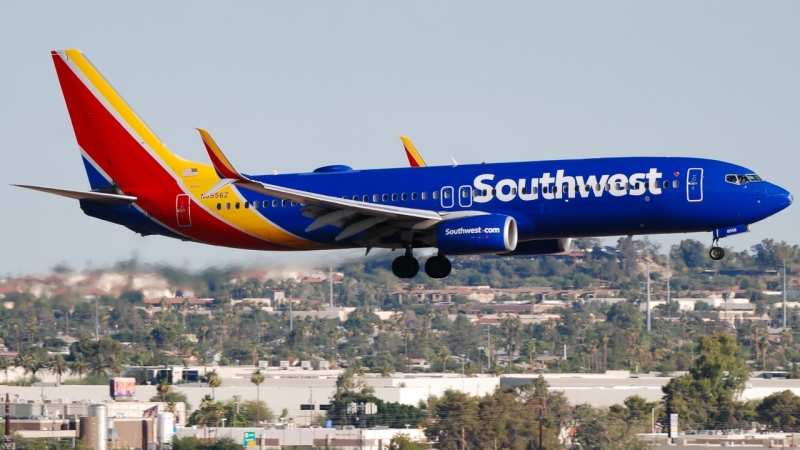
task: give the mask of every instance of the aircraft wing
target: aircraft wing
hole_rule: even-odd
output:
[[[443,216],[436,211],[402,207],[346,199],[265,183],[247,178],[235,169],[213,140],[208,132],[198,129],[210,158],[221,180],[212,190],[204,195],[208,195],[230,184],[274,197],[295,202],[306,206],[303,212],[306,216],[315,219],[305,230],[309,232],[330,224],[344,229],[335,239],[341,240],[367,230],[385,222],[393,228],[392,232],[399,230],[424,230],[443,220]]]
[[[70,198],[81,200],[85,200],[108,205],[116,205],[129,204],[136,201],[138,197],[125,195],[98,192],[69,190],[30,185],[14,184],[15,186],[38,191]]]

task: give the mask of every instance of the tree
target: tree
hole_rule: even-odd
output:
[[[217,370],[212,370],[206,374],[206,380],[208,385],[212,390],[212,399],[215,398],[215,389],[221,386],[222,382],[222,379],[216,371]]]
[[[258,368],[253,374],[250,379],[251,383],[255,384],[257,387],[257,408],[256,423],[257,427],[261,422],[260,407],[261,404],[260,399],[260,384],[264,382],[265,378],[261,372]]]
[[[156,388],[158,395],[161,399],[160,401],[165,402],[167,394],[169,394],[173,389],[169,382],[166,378],[161,378],[157,384]]]
[[[62,355],[56,354],[50,359],[48,363],[48,370],[56,375],[58,384],[60,384],[62,376],[67,372],[68,368],[67,362]]]
[[[663,389],[667,414],[676,413],[681,417],[681,424],[688,429],[698,429],[709,425],[733,427],[744,418],[740,414],[742,405],[737,400],[743,390],[749,375],[749,370],[744,361],[743,353],[734,336],[726,334],[700,336],[697,359],[690,369],[689,374],[671,379]]]
[[[787,390],[772,394],[764,398],[756,408],[756,412],[758,415],[758,422],[768,425],[774,432],[796,431],[800,422],[800,397],[796,396],[793,392]]]
[[[429,446],[423,443],[411,439],[407,434],[399,433],[394,435],[390,441],[389,450],[425,450],[429,449]]]
[[[257,426],[261,420],[269,421],[274,419],[274,414],[273,412],[264,401],[256,400],[247,400],[240,403],[240,409],[243,416],[248,420],[253,422]]]
[[[10,361],[5,356],[1,356],[3,357],[0,357],[0,370],[4,372],[5,376],[5,383],[8,384],[8,373],[12,365]]]
[[[587,405],[577,405],[575,413],[576,434],[574,439],[582,444],[582,448],[602,450],[647,450],[651,445],[637,436],[638,433],[644,433],[648,431],[649,425],[649,419],[641,419],[625,418],[615,414],[609,414],[605,408],[593,408]]]
[[[70,371],[72,374],[76,374],[79,376],[79,380],[81,380],[83,375],[88,372],[89,366],[82,354],[76,354],[73,360],[67,363]]]

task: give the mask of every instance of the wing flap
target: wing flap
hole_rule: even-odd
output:
[[[120,205],[134,203],[138,197],[132,196],[97,192],[69,190],[30,185],[14,184],[14,186],[38,191],[74,199],[90,201],[97,203],[108,205]]]

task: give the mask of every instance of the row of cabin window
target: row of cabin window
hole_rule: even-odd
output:
[[[385,202],[389,201],[389,197],[393,201],[400,199],[405,202],[410,196],[406,193],[398,194],[382,194],[379,198],[379,194],[372,195],[372,202],[376,204],[379,200]],[[260,203],[262,208],[274,207],[296,206],[296,202],[287,200],[279,200],[275,199],[270,202],[268,199]],[[636,183],[632,184],[624,183],[616,183],[616,190],[641,189],[643,183]],[[411,201],[419,199],[423,200],[427,200],[427,192],[421,192],[419,195],[415,192],[410,194]],[[558,186],[553,186],[551,189],[546,186],[541,189],[542,193],[558,193]],[[351,200],[367,202],[370,201],[369,195],[358,196],[354,195]],[[528,188],[522,187],[521,194],[538,194],[538,187],[533,187],[529,193]],[[486,196],[489,192],[486,190],[481,191],[476,189],[471,191],[474,198],[480,195]],[[611,185],[609,184],[602,186],[598,184],[595,186],[595,190],[602,190],[611,191]],[[466,199],[469,195],[469,191],[465,190],[461,190],[461,196]],[[451,192],[448,190],[443,192],[444,198],[450,199]],[[670,187],[669,181],[663,181],[662,186],[665,190]],[[679,188],[679,182],[677,179],[672,182],[672,188]],[[438,199],[440,193],[436,191],[432,192],[432,199]],[[252,208],[258,209],[259,205],[259,201],[252,201]],[[583,185],[584,191],[587,192],[592,188],[591,185]],[[563,192],[569,192],[569,184],[563,185]],[[234,202],[234,209],[240,209],[240,202]],[[231,210],[231,203],[225,203],[225,210]],[[250,209],[251,203],[245,202],[244,209]],[[217,202],[216,209],[222,210],[222,204]],[[511,195],[516,195],[516,188],[511,188]],[[496,189],[492,189],[492,195],[496,195]],[[342,199],[351,199],[343,195]],[[653,183],[653,187],[656,187],[657,183]]]
[[[372,194],[372,203],[378,203],[379,201],[388,202],[390,197],[392,201],[398,201],[398,199],[406,202],[409,198],[409,194],[405,193],[398,194],[394,193],[395,194],[384,194],[380,195],[376,194]],[[416,193],[415,191],[410,194],[410,200],[419,200],[417,199],[426,200],[427,198],[427,192]],[[353,195],[352,200],[366,202],[370,202],[370,195]],[[439,192],[435,191],[431,193],[433,199],[439,199]],[[450,198],[450,194],[447,190],[444,194],[444,198]],[[351,199],[351,197],[343,196],[342,198],[347,200]]]
[[[294,207],[297,203],[293,201],[285,200],[278,200],[276,199],[271,201],[272,207],[280,207],[290,206]],[[244,209],[248,209],[252,207],[254,209],[259,209],[259,201],[254,201],[251,203],[247,202],[243,203]],[[261,208],[268,208],[270,205],[270,200],[264,200],[261,204]],[[240,209],[241,205],[240,202],[234,202],[233,205],[234,209]],[[222,210],[223,206],[222,203],[216,203],[216,210]],[[230,211],[232,203],[225,203],[225,209]]]

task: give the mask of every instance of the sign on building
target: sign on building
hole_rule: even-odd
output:
[[[244,432],[243,443],[243,447],[255,447],[256,445],[256,432],[254,431],[246,431]]]

